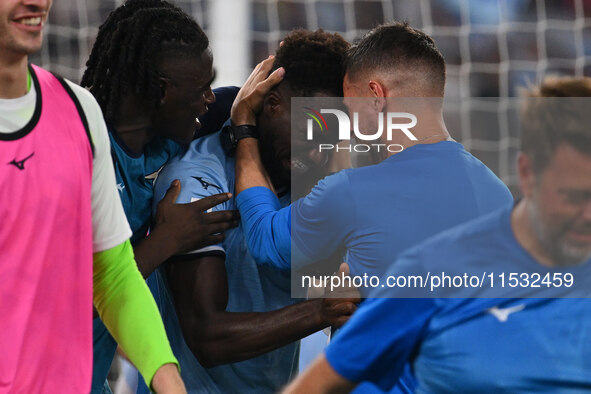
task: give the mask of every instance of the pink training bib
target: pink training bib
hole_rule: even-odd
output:
[[[90,390],[92,366],[92,218],[91,214],[92,148],[84,115],[73,93],[63,80],[33,65],[30,69],[35,84],[37,99],[34,115],[27,125],[15,133],[0,135],[0,393],[84,393]]]

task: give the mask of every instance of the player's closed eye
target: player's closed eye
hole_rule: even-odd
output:
[[[575,191],[571,191],[565,190],[567,191],[561,191],[565,198],[567,203],[576,205],[588,203],[591,199],[591,191],[585,191],[579,190]]]

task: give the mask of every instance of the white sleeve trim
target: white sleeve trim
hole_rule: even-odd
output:
[[[182,254],[183,255],[190,255],[207,253],[217,251],[221,252],[225,254],[225,249],[218,245],[210,245],[212,246],[207,246],[203,248],[195,250]]]
[[[90,92],[74,83],[67,81],[72,90],[77,97],[86,115],[94,148],[93,173],[91,196],[92,202],[93,248],[94,253],[106,250],[121,244],[131,237],[132,232],[126,218],[120,198],[116,188],[116,183],[114,170],[110,152],[110,146],[107,129],[100,107]]]

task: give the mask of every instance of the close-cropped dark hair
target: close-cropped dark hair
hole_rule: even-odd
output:
[[[316,92],[322,92],[334,97],[343,97],[342,85],[344,74],[344,61],[349,44],[343,37],[336,33],[328,33],[320,29],[313,32],[301,29],[297,29],[289,33],[283,40],[283,43],[276,53],[272,71],[282,67],[286,70],[283,82],[288,84],[296,93],[302,96],[310,96]]]
[[[532,159],[534,172],[538,175],[548,166],[557,147],[564,143],[568,144],[584,154],[591,156],[591,111],[589,110],[591,102],[591,77],[563,77],[551,76],[545,78],[540,85],[522,91],[521,120],[521,150]]]
[[[443,92],[445,81],[446,68],[443,56],[436,46],[433,39],[425,33],[417,29],[412,28],[407,22],[391,22],[379,26],[371,30],[349,49],[345,65],[347,73],[352,76],[362,72],[370,72],[374,71],[389,72],[404,68],[417,69],[418,72],[425,70],[429,70],[429,75],[424,75],[423,78],[428,78],[433,87]]]
[[[157,107],[162,95],[159,81],[160,75],[159,66],[167,59],[199,57],[209,46],[208,38],[195,20],[180,9],[163,0],[129,0],[110,14],[105,22],[101,25],[87,64],[87,68],[82,78],[81,85],[89,88],[101,107],[107,122],[112,123],[119,120],[121,99],[124,95],[133,94],[140,96],[152,106]]]

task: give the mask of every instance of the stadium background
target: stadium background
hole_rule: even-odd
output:
[[[208,34],[212,45],[217,76],[214,86],[241,85],[254,65],[276,49],[282,36],[294,28],[323,29],[339,33],[352,42],[378,23],[390,20],[408,20],[412,26],[420,28],[432,35],[446,59],[448,67],[445,108],[446,122],[451,135],[498,174],[512,190],[516,192],[515,156],[518,149],[518,123],[515,115],[518,87],[537,81],[546,74],[591,75],[591,0],[175,0],[176,4],[195,17]],[[118,0],[54,0],[43,50],[31,60],[78,83],[99,26],[111,10],[123,2]]]
[[[241,85],[254,65],[275,51],[281,38],[293,28],[323,29],[340,33],[351,43],[377,24],[391,20],[408,20],[412,26],[422,29],[433,37],[448,63],[445,106],[446,122],[451,135],[486,164],[517,194],[515,166],[519,129],[516,115],[518,88],[537,81],[547,74],[591,76],[591,0],[172,0],[176,4],[195,17],[210,38],[217,77],[214,86]],[[80,81],[85,68],[85,64],[99,27],[111,10],[123,2],[118,0],[54,0],[42,52],[31,57],[31,61],[76,82]],[[128,392],[119,388],[118,393]]]

